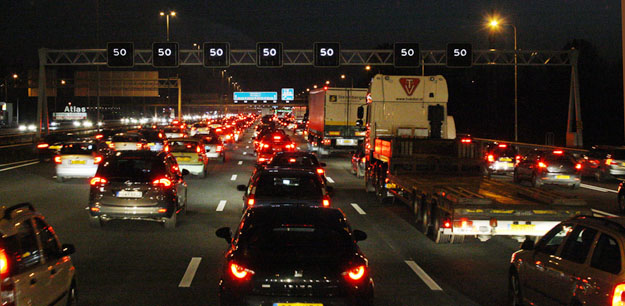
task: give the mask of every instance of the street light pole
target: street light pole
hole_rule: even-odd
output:
[[[167,37],[167,41],[171,40],[169,38],[169,14],[167,14],[166,17],[166,25]]]
[[[514,128],[515,138],[515,142],[518,142],[518,76],[517,53],[517,27],[512,24],[509,25],[512,26],[514,34],[514,90],[514,108],[515,124]]]

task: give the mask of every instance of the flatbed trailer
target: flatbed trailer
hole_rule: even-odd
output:
[[[592,215],[584,200],[558,192],[516,184],[483,176],[483,161],[479,146],[457,140],[408,138],[404,137],[386,137],[377,139],[367,170],[367,191],[375,191],[381,201],[390,197],[409,206],[413,212],[420,230],[429,236],[437,243],[461,243],[466,236],[475,236],[483,242],[497,235],[509,236],[522,242],[526,237],[539,238],[561,221],[580,214]]]

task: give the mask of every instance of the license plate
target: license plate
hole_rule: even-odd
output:
[[[386,183],[386,186],[384,186],[388,189],[392,189],[396,188],[396,185],[393,183]]]
[[[175,159],[179,160],[177,161],[190,161],[190,157],[179,157]]]
[[[506,163],[505,166],[509,168],[513,168],[514,166],[514,164],[512,163]]]
[[[564,175],[558,175],[557,174],[556,179],[570,179],[570,176]]]
[[[511,224],[510,227],[511,230],[516,231],[532,231],[535,229],[535,225],[533,224]]]
[[[323,304],[321,303],[273,303],[273,306],[323,306]]]
[[[141,198],[142,196],[142,192],[140,191],[128,191],[122,190],[117,193],[117,197],[128,198]]]
[[[509,162],[513,160],[510,158],[500,158],[500,161]]]
[[[71,164],[85,164],[87,163],[83,160],[73,160],[72,159]]]

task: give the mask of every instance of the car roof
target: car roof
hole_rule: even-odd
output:
[[[308,170],[309,169],[293,168],[266,168],[261,170],[260,175],[282,176],[286,175],[307,176],[311,175],[317,177],[318,177],[318,175],[312,171]]]
[[[14,224],[19,221],[22,217],[31,216],[43,216],[39,213],[38,213],[30,203],[21,203],[8,207],[4,205],[0,206],[0,234],[3,236],[12,236],[18,233]]]
[[[592,225],[598,227],[607,227],[625,234],[625,216],[609,216],[599,217],[583,215],[579,215],[572,218],[569,220],[575,222],[579,224],[583,224]]]
[[[152,158],[163,157],[167,155],[167,153],[165,152],[159,152],[147,150],[127,150],[123,151],[117,151],[110,157],[115,158],[136,157],[142,157],[147,159]]]

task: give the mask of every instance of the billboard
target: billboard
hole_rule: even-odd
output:
[[[99,95],[105,97],[159,97],[158,71],[99,71]],[[98,96],[98,77],[96,71],[75,71],[74,95],[78,97]]]

